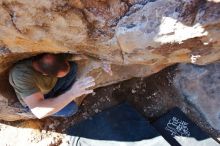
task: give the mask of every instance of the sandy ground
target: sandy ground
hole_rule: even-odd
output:
[[[136,78],[116,84],[100,88],[95,90],[95,94],[87,96],[83,102],[78,113],[74,116],[70,118],[48,118],[41,120],[31,120],[25,121],[7,122],[1,121],[0,128],[0,145],[11,145],[15,146],[20,145],[48,145],[52,146],[61,145],[65,145],[66,141],[65,140],[66,135],[65,134],[67,128],[73,124],[80,122],[82,120],[90,118],[93,115],[120,103],[123,102],[128,102],[132,105],[144,116],[151,122],[155,121],[158,117],[167,112],[171,108],[176,106],[180,108],[189,118],[205,131],[209,133],[213,138],[220,139],[220,133],[212,128],[192,106],[183,100],[176,90],[173,85],[173,79],[176,67],[172,66],[156,74],[146,78]]]

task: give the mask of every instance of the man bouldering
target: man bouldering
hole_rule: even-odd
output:
[[[49,116],[64,117],[68,117],[73,115],[78,111],[78,106],[75,101],[81,96],[83,95],[92,93],[94,91],[90,87],[94,86],[96,81],[91,77],[87,77],[83,79],[76,80],[77,66],[75,62],[68,61],[64,55],[45,53],[32,58],[20,61],[14,65],[9,74],[9,81],[14,89],[18,99],[22,105],[33,113],[36,117],[40,119]]]

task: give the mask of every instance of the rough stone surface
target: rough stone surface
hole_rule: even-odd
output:
[[[161,64],[171,64],[177,62],[190,62],[190,56],[195,55],[200,55],[200,57],[197,61],[198,64],[203,64],[218,59],[219,55],[219,45],[215,46],[218,41],[214,40],[215,34],[212,34],[213,28],[211,25],[217,24],[219,20],[218,12],[214,11],[211,3],[201,4],[201,1],[194,0],[192,1],[169,1],[157,0],[159,1],[148,3],[138,11],[122,18],[119,22],[116,29],[116,37],[121,48],[124,59],[124,63],[129,64],[146,64],[150,65]],[[217,53],[216,55],[211,54],[213,51]],[[217,3],[215,7],[220,6]],[[209,25],[212,29],[212,30],[209,30]],[[213,58],[208,60],[207,58]]]
[[[59,146],[64,146],[68,145],[68,141],[65,141],[65,140],[67,136],[63,134],[58,133],[51,131],[47,131],[42,129],[43,123],[35,120],[36,121],[26,121],[16,124],[16,126],[8,126],[10,125],[0,123],[0,130],[1,128],[0,134],[1,142],[0,140],[0,145],[4,145],[22,146],[26,145],[33,146]]]
[[[182,64],[178,66],[178,71],[174,79],[174,83],[176,87],[181,94],[184,98],[186,100],[190,103],[194,105],[194,106],[200,113],[209,123],[211,126],[220,131],[220,73],[220,62],[219,62],[204,66],[198,66],[190,64]]]
[[[163,70],[158,73],[145,78],[135,78],[122,82],[105,87],[96,89],[94,94],[89,95],[84,101],[77,114],[70,118],[48,118],[41,120],[32,120],[18,121],[12,122],[0,121],[0,139],[1,137],[0,145],[20,146],[29,145],[43,146],[50,145],[54,145],[67,146],[70,140],[70,136],[65,135],[67,129],[74,124],[78,123],[83,120],[87,119],[91,119],[94,114],[101,112],[116,105],[125,101],[131,105],[146,118],[151,122],[155,121],[159,117],[174,107],[180,108],[187,116],[189,118],[204,131],[210,134],[214,138],[220,138],[220,132],[213,129],[194,107],[191,103],[190,105],[175,88],[175,78],[176,70],[179,70],[177,65],[174,65]]]
[[[25,118],[24,114],[17,106],[13,92],[8,84],[7,77],[7,70],[17,61],[43,52],[64,53],[68,53],[75,54],[75,59],[80,65],[79,77],[91,75],[96,79],[97,88],[98,87],[135,77],[147,76],[157,72],[170,65],[181,62],[192,62],[198,64],[206,64],[220,59],[220,37],[219,33],[220,21],[220,3],[216,0],[203,1],[197,0],[171,0],[167,1],[161,0],[73,0],[66,1],[51,0],[0,0],[0,7],[0,78],[1,82],[0,89],[0,119],[11,120],[16,120]],[[112,69],[113,76],[110,76],[107,72],[110,65]],[[32,115],[27,115],[28,118]]]

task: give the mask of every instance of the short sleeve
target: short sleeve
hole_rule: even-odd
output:
[[[15,68],[14,70],[13,68],[9,74],[9,81],[12,86],[14,89],[18,98],[24,98],[33,94],[40,91],[38,87],[37,87],[32,74],[24,69]]]

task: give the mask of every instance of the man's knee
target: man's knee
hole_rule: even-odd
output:
[[[75,104],[72,108],[68,115],[68,117],[72,116],[78,112],[78,105],[77,105],[74,103]]]
[[[69,103],[66,107],[65,107],[53,115],[51,116],[58,117],[70,117],[77,113],[78,109],[78,105],[74,102]]]
[[[70,117],[77,113],[78,109],[78,106],[75,102],[71,102],[68,106],[69,106],[69,108],[64,115],[64,117]]]

